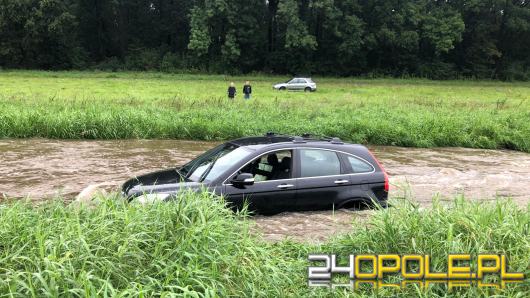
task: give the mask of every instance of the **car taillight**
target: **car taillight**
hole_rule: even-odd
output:
[[[389,190],[389,179],[387,173],[383,170],[384,175],[385,179],[384,189],[387,193]]]
[[[372,152],[368,150],[368,151],[375,161],[379,167],[382,171],[384,175],[385,180],[384,185],[384,189],[387,193],[389,190],[389,178],[384,168],[378,160],[373,154]]]

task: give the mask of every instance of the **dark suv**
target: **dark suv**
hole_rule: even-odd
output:
[[[160,171],[131,179],[124,184],[122,190],[124,195],[130,199],[145,202],[156,200],[167,200],[177,198],[180,192],[187,189],[198,191],[208,191],[224,196],[227,202],[234,208],[241,208],[247,200],[249,209],[263,213],[275,213],[285,211],[349,208],[357,205],[361,202],[378,202],[385,207],[389,188],[388,177],[383,168],[367,148],[361,145],[347,144],[336,138],[317,139],[306,137],[293,137],[269,133],[262,137],[251,137],[234,140],[218,146],[197,157],[182,167]]]

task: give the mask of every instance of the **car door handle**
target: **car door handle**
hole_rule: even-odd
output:
[[[337,180],[333,182],[336,184],[340,184],[338,185],[343,184],[349,183],[349,180],[341,179],[342,180]]]
[[[294,187],[294,185],[292,184],[281,184],[277,186],[277,188],[282,189],[286,189]]]

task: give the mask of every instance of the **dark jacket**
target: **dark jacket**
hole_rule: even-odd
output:
[[[235,97],[236,92],[236,88],[231,86],[228,89],[228,97],[233,98]]]
[[[252,93],[252,89],[251,85],[244,85],[243,89],[243,93],[246,94],[250,94]]]

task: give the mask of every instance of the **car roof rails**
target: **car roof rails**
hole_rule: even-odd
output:
[[[303,139],[305,138],[299,136],[295,136],[294,138],[293,136],[293,143],[306,143],[306,139]]]
[[[317,135],[309,133],[305,133],[301,135],[303,136],[302,137],[307,140],[313,140],[318,141],[327,140],[327,138],[322,136]],[[330,137],[329,139],[331,139]]]
[[[282,137],[286,137],[291,139],[293,143],[306,143],[308,139],[309,138],[303,137],[307,134],[304,134],[302,137],[298,136],[293,136],[285,134],[278,134],[274,132],[267,132],[265,136],[269,138]]]
[[[344,144],[344,143],[341,139],[337,137],[333,137],[329,142],[332,144]]]
[[[344,143],[340,138],[336,137],[332,137],[312,134],[310,133],[305,133],[300,136],[294,136],[286,134],[280,134],[273,132],[268,132],[264,135],[268,138],[272,140],[274,138],[289,138],[295,143],[305,143],[308,141],[322,141],[329,142],[332,144],[344,144]]]
[[[306,133],[302,135],[303,138],[307,140],[326,141],[331,143],[334,144],[344,144],[344,143],[340,138],[336,137],[331,137],[327,136],[317,135]]]
[[[265,137],[292,137],[291,135],[269,131],[265,135]]]

